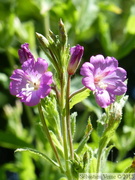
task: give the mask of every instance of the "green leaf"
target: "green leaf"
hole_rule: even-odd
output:
[[[89,117],[88,122],[88,123],[86,127],[85,134],[83,138],[79,144],[78,149],[77,147],[76,152],[77,154],[81,153],[81,152],[85,146],[85,145],[89,139],[89,137],[91,133],[93,128],[92,129],[92,125]]]
[[[6,74],[2,73],[0,73],[0,83],[4,88],[8,88],[9,84],[8,80],[8,76]]]
[[[99,2],[99,5],[102,10],[110,11],[113,12],[117,14],[121,14],[122,13],[122,9],[117,6],[112,2],[107,1],[105,2]]]
[[[23,139],[19,138],[12,133],[1,131],[0,132],[0,146],[8,148],[15,149],[21,147],[25,147],[23,146],[27,147],[25,146],[30,147],[31,147],[33,146],[29,143],[25,141],[27,140],[21,140]]]
[[[135,19],[135,15],[131,15],[131,17],[130,15],[127,23],[127,32],[131,34],[135,34],[135,23],[134,25]]]
[[[110,26],[107,18],[106,15],[105,15],[102,13],[99,14],[98,22],[98,26],[99,30],[100,38],[101,41],[100,41],[103,47],[106,52],[107,53],[112,54],[114,47],[113,49],[112,43],[110,30]]]
[[[49,129],[56,133],[57,135],[61,136],[60,127],[60,120],[58,111],[57,107],[57,103],[55,98],[52,94],[52,96],[49,96],[45,98],[46,99],[41,101],[42,103],[43,111],[45,119],[48,125]]]
[[[124,38],[123,42],[121,43],[117,51],[117,58],[119,58],[119,59],[125,56],[129,53],[130,53],[130,51],[134,48],[135,44],[135,34],[131,34],[127,33],[128,34],[125,34],[123,38]]]
[[[132,163],[124,172],[125,173],[135,173],[135,158]]]
[[[56,163],[56,162],[51,159],[46,155],[42,153],[37,150],[30,148],[19,148],[14,151],[16,152],[26,152],[24,151],[32,153],[36,155],[45,159],[46,160],[47,160],[52,164],[58,167],[60,166]]]
[[[83,1],[73,0],[74,3],[78,11],[77,10],[78,15],[78,19],[77,26],[76,28],[79,33],[84,31],[88,29],[90,27],[97,17],[99,10],[98,6],[97,5],[97,0],[87,0]]]
[[[133,159],[131,158],[127,158],[120,161],[117,161],[117,163],[114,163],[115,168],[114,168],[116,172],[124,172],[127,168],[131,166]],[[112,165],[112,164],[111,163],[111,165]],[[110,168],[111,168],[111,167],[110,166]]]
[[[101,164],[101,160],[103,157],[104,152],[108,144],[112,138],[112,137],[115,133],[115,132],[121,121],[122,115],[122,109],[127,99],[127,97],[123,95],[124,96],[119,96],[116,100],[116,102],[108,107],[106,110],[108,112],[107,117],[107,125],[105,130],[101,138],[100,139],[99,143],[98,156],[98,167],[99,169],[97,170],[100,170]]]
[[[79,173],[82,173],[83,171],[83,164],[81,162],[77,160],[72,160],[74,161],[70,161],[72,162],[71,166],[71,170],[73,175],[75,178],[73,179],[78,179]]]
[[[132,5],[130,11],[130,16],[128,18],[126,26],[126,29],[129,34],[134,34],[135,36],[135,23],[134,25],[135,17],[135,5]]]
[[[115,118],[111,115],[110,119],[109,120],[108,126],[102,136],[99,143],[99,153],[98,151],[99,155],[100,157],[105,148],[108,144],[114,134],[114,133],[118,126],[120,122],[120,119],[113,119]]]
[[[6,19],[2,25],[2,27],[3,25],[2,30],[0,34],[1,41],[0,42],[0,47],[7,49],[9,47],[10,47],[11,44],[13,39],[15,27],[14,25],[15,23],[15,14],[11,13],[10,14],[8,18],[9,19]]]
[[[101,137],[104,131],[105,131],[106,125],[106,115],[104,112],[100,118],[99,120],[98,118],[97,125],[97,132],[100,137]]]
[[[94,156],[91,160],[90,165],[90,173],[96,173],[97,171],[97,160]]]
[[[134,109],[132,105],[128,102],[127,102],[125,106],[124,120],[125,125],[129,127],[133,127],[134,129],[135,125],[135,118]]]
[[[105,169],[106,168],[106,164],[108,156],[111,150],[114,146],[115,145],[112,145],[108,146],[108,147],[104,149],[104,151],[102,159],[102,164],[101,171]]]
[[[84,153],[83,158],[83,163],[84,173],[89,173],[90,168],[90,164],[93,157],[93,153],[92,149],[88,147],[89,149]]]
[[[53,142],[57,148],[58,151],[62,158],[63,156],[64,158],[64,153],[63,148],[61,144],[54,133],[51,131],[49,131]]]
[[[76,104],[82,101],[87,98],[90,94],[90,90],[88,89],[84,89],[84,90],[75,94],[70,100],[70,109]]]
[[[72,137],[74,137],[76,130],[76,120],[77,112],[75,112],[71,114],[70,119],[71,123],[71,127]]]
[[[28,153],[23,152],[21,153],[17,153],[15,154],[16,160],[16,171],[15,171],[18,175],[19,173],[19,179],[24,180],[27,178],[25,177],[29,177],[29,179],[34,180],[38,179],[36,178],[35,165],[33,162],[33,153],[32,155]],[[15,172],[13,171],[11,170],[11,172]]]

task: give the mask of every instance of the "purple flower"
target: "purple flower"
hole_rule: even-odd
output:
[[[80,63],[81,59],[83,55],[84,49],[84,47],[79,45],[75,45],[77,46],[72,47],[70,50],[71,57],[69,62],[68,69],[67,70],[70,75],[73,75],[76,71],[76,70],[78,67]]]
[[[100,106],[104,108],[106,107],[115,101],[115,96],[124,94],[126,92],[127,88],[126,84],[124,82],[126,78],[126,71],[122,68],[118,67],[118,61],[113,57],[107,57],[105,58],[101,55],[96,55],[98,56],[93,56],[90,58],[90,62],[86,62],[82,65],[80,74],[84,76],[84,77],[82,80],[82,84],[86,87],[93,91],[94,91],[95,96],[97,104]]]
[[[19,54],[21,64],[24,64],[22,63],[28,60],[28,59],[33,58],[34,60],[34,58],[31,52],[30,53],[29,45],[30,44],[26,43],[21,45],[21,49],[18,50],[18,56]]]
[[[44,59],[40,58],[36,59],[38,60],[36,61],[32,58],[30,58],[22,64],[22,69],[18,69],[14,70],[14,71],[10,78],[12,80],[10,83],[10,92],[11,94],[16,96],[16,97],[20,98],[20,100],[26,104],[26,105],[31,106],[37,105],[39,103],[40,99],[45,97],[50,93],[51,89],[51,87],[49,86],[52,82],[52,74],[51,72],[47,72],[48,65],[46,61]]]

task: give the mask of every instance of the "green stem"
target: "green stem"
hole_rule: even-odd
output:
[[[63,72],[61,75],[61,105],[60,103],[61,107],[61,116],[62,126],[63,142],[64,149],[65,161],[66,170],[66,174],[69,180],[72,180],[72,178],[69,165],[68,150],[67,135],[67,126],[65,116],[64,107],[65,109],[65,104],[64,100],[65,96],[64,79]]]
[[[49,11],[45,14],[47,15],[43,15],[44,23],[44,27],[46,38],[49,34],[50,24]]]
[[[64,172],[63,168],[61,164],[61,162],[59,158],[57,150],[53,142],[48,128],[45,120],[44,117],[41,105],[39,102],[38,106],[38,110],[39,112],[42,125],[44,131],[51,146],[57,160],[57,161],[59,164],[62,172]]]
[[[97,161],[97,172],[95,173],[100,173],[100,167],[101,163],[102,151],[99,151]]]
[[[56,84],[52,84],[54,85],[51,87],[55,92],[58,104],[60,104],[60,93],[58,89],[57,88]]]
[[[70,150],[70,154],[72,161],[74,159],[74,155],[73,144],[71,129],[70,116],[70,109],[69,102],[70,88],[71,75],[68,75],[67,87],[66,94],[66,116],[67,128],[68,138]]]

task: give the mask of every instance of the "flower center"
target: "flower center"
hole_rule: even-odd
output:
[[[26,83],[26,87],[24,88],[22,88],[22,92],[23,90],[24,95],[28,96],[29,94],[30,93],[35,90],[38,90],[39,88],[40,83],[38,80],[37,82],[35,81],[36,82],[29,81]]]
[[[104,83],[100,81],[98,84],[98,86],[102,89],[106,89],[107,88],[107,84]]]
[[[103,75],[99,75],[94,78],[94,82],[96,86],[102,89],[106,89],[108,85],[103,82],[102,80],[104,76]]]
[[[33,83],[34,89],[35,90],[37,90],[39,87],[39,82],[35,82]]]

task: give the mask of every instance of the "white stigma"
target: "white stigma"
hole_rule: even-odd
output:
[[[107,88],[107,84],[104,83],[100,81],[98,84],[98,86],[102,89],[106,89]]]
[[[33,91],[36,90],[38,90],[40,82],[39,81],[35,82],[29,81],[26,83],[26,87],[24,88],[22,88],[23,94],[27,96]]]

